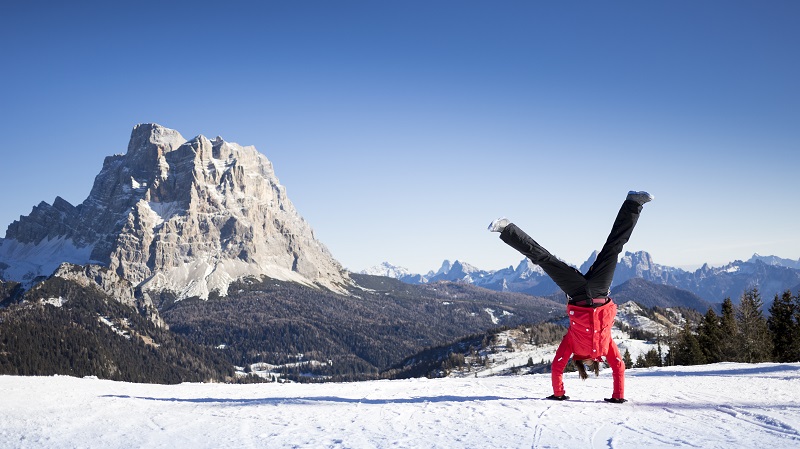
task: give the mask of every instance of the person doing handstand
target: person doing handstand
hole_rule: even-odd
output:
[[[618,213],[606,242],[590,269],[584,274],[555,257],[514,224],[505,218],[498,218],[489,225],[489,231],[500,233],[500,239],[524,255],[541,268],[567,295],[567,311],[570,322],[567,333],[562,339],[552,363],[551,378],[554,394],[546,398],[553,400],[567,400],[563,380],[563,372],[571,357],[578,370],[580,378],[584,380],[588,377],[587,370],[593,371],[595,375],[599,376],[599,364],[604,356],[613,373],[613,393],[611,398],[605,398],[606,402],[619,403],[627,402],[624,398],[624,376],[625,366],[617,346],[611,337],[611,329],[615,321],[617,306],[609,296],[614,273],[618,259],[624,245],[630,238],[644,204],[654,199],[648,192],[630,190]]]

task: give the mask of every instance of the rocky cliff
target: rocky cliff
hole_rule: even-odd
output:
[[[205,299],[213,290],[224,296],[231,281],[247,276],[265,276],[340,291],[350,282],[348,275],[314,234],[312,229],[296,210],[277,179],[270,161],[253,147],[245,147],[216,138],[212,141],[201,135],[187,141],[176,131],[154,124],[134,126],[126,154],[107,157],[88,198],[76,207],[59,197],[51,204],[41,202],[32,212],[9,226],[4,239],[0,239],[0,277],[30,285],[40,276],[49,276],[63,261],[81,265],[91,263],[105,266],[144,291],[171,291],[179,298],[198,296]]]

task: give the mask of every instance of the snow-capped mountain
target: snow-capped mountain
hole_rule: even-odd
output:
[[[641,278],[658,284],[673,285],[681,279],[685,278],[688,272],[681,269],[656,264],[653,260],[650,254],[644,251],[636,252],[625,252],[619,261],[615,273],[614,285],[619,285],[633,278]]]
[[[787,267],[789,268],[800,269],[800,259],[796,260],[782,258],[775,256],[762,256],[756,253],[746,262],[755,263],[756,261],[760,261],[768,265],[777,266]]]
[[[471,283],[475,283],[475,278],[480,278],[482,271],[474,266],[458,261],[452,263],[448,260],[445,260],[437,273],[429,278],[428,282],[445,281],[449,281]]]
[[[107,157],[87,199],[76,207],[58,196],[52,205],[42,202],[28,215],[9,225],[5,239],[0,239],[0,278],[32,285],[37,277],[50,275],[63,261],[79,265],[91,263],[105,266],[144,291],[172,291],[179,298],[197,296],[205,298],[214,290],[225,296],[229,284],[240,277],[267,275],[274,278],[339,290],[350,281],[347,274],[314,234],[310,226],[295,209],[275,174],[271,162],[251,146],[243,147],[217,137],[212,141],[201,135],[187,141],[176,131],[153,123],[134,126],[126,154]]]
[[[411,272],[406,268],[393,265],[387,262],[381,263],[381,264],[362,271],[359,273],[376,276],[382,276],[400,279],[411,274]]]
[[[411,284],[423,284],[428,282],[428,277],[412,273],[406,268],[394,265],[387,262],[382,263],[362,271],[359,273],[374,276],[383,276],[393,278]]]
[[[424,275],[411,273],[408,269],[385,262],[360,273],[391,277],[412,284],[421,284],[444,281],[466,283],[493,290],[544,295],[551,293],[555,286],[542,270],[527,259],[523,259],[516,268],[512,266],[499,270],[489,271],[479,269],[471,265],[457,260],[453,262],[445,260],[437,271],[430,271]]]
[[[644,251],[623,253],[618,263],[612,288],[623,284],[632,279],[641,278],[651,283],[673,287],[693,293],[709,303],[719,303],[728,296],[736,303],[743,291],[754,287],[758,288],[766,305],[770,304],[776,294],[780,294],[788,289],[794,291],[800,288],[800,269],[794,267],[796,263],[791,260],[768,256],[754,255],[748,262],[736,261],[721,267],[704,266],[694,272],[655,263],[650,254]],[[445,261],[436,273],[430,272],[426,275],[406,274],[398,279],[410,283],[421,283],[443,281],[463,282],[498,291],[509,291],[543,296],[559,293],[559,289],[542,270],[527,259],[523,259],[516,268],[511,267],[490,271],[478,269],[465,263]],[[586,272],[597,257],[596,251],[580,267],[580,272]]]

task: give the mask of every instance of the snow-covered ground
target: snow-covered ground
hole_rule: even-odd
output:
[[[557,402],[541,399],[551,393],[549,375],[539,375],[405,380],[334,384],[271,384],[239,385],[215,384],[147,385],[65,377],[24,377],[0,376],[0,448],[129,448],[134,447],[161,448],[389,448],[649,448],[660,447],[725,448],[800,448],[800,364],[723,364],[705,366],[634,369],[627,371],[626,395],[631,401],[620,406],[601,401],[611,393],[610,369],[582,383],[573,372],[564,379],[571,401]]]

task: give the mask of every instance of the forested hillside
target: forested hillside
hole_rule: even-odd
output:
[[[234,284],[226,298],[212,297],[209,301],[187,300],[178,302],[161,314],[173,331],[207,348],[221,348],[232,363],[241,366],[263,363],[273,365],[292,364],[293,368],[283,374],[292,379],[309,380],[305,373],[337,380],[376,378],[380,371],[425,348],[447,343],[464,336],[501,326],[544,321],[564,311],[564,306],[548,299],[518,294],[499,293],[467,285],[446,283],[417,286],[382,277],[355,275],[360,288],[353,288],[349,297],[275,280],[248,280]]]
[[[84,287],[60,278],[51,278],[25,294],[24,301],[0,310],[0,374],[96,376],[107,379],[135,382],[162,383],[177,383],[189,381],[222,381],[233,377],[233,369],[225,359],[209,348],[203,348],[165,329],[157,327],[132,307],[121,304],[98,290]]]

